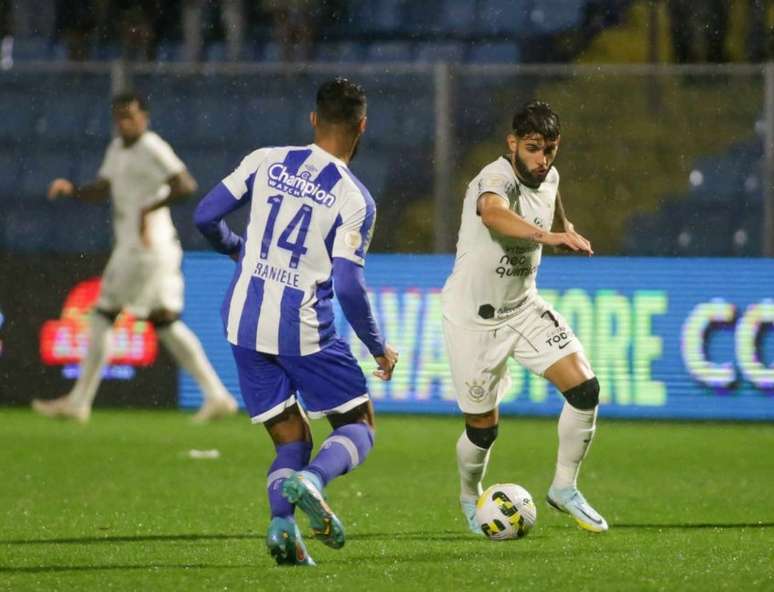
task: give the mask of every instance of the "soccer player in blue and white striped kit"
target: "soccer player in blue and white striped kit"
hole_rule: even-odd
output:
[[[322,489],[332,480],[362,464],[374,444],[373,412],[364,375],[347,345],[335,335],[332,302],[334,288],[344,314],[379,366],[374,375],[389,381],[399,354],[384,342],[372,315],[363,278],[364,259],[373,230],[376,209],[371,195],[348,168],[366,126],[366,96],[361,86],[340,77],[322,84],[310,120],[314,130],[314,144],[302,147],[285,146],[259,149],[246,156],[237,168],[202,199],[195,212],[196,225],[216,249],[239,262],[222,307],[223,324],[237,365],[242,395],[253,422],[264,424],[276,448],[276,456],[268,472],[267,488],[272,518],[265,542],[278,564],[313,565],[293,516],[296,504],[308,515],[314,535],[332,548],[340,548],[345,542],[342,524],[323,499]],[[333,429],[311,462],[312,440],[307,417],[327,417]],[[251,210],[245,240],[229,229],[222,217],[249,203]]]

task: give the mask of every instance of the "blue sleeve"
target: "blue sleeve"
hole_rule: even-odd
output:
[[[223,219],[225,215],[243,206],[250,201],[249,198],[236,199],[221,181],[199,203],[194,214],[194,221],[198,229],[207,239],[216,251],[230,255],[240,251],[244,242],[243,238],[232,231]]]
[[[375,356],[380,356],[384,354],[384,342],[372,314],[365,285],[363,270],[361,266],[347,259],[334,257],[333,262],[333,279],[335,292],[345,316],[358,337],[366,346],[371,354]]]

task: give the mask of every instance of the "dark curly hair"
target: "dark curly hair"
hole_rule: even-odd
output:
[[[560,123],[558,115],[552,110],[549,104],[538,100],[535,100],[528,103],[515,113],[512,124],[512,128],[515,134],[520,137],[524,137],[531,134],[541,134],[545,140],[556,140],[560,134]]]

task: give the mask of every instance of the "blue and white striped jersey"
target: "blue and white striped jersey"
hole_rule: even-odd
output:
[[[332,303],[332,261],[334,257],[345,258],[362,266],[372,234],[375,218],[375,205],[370,193],[341,160],[312,143],[304,147],[280,147],[259,149],[246,156],[237,168],[222,182],[235,200],[250,200],[250,218],[238,266],[223,303],[222,315],[229,343],[243,347],[278,355],[309,355],[325,347],[335,338]]]

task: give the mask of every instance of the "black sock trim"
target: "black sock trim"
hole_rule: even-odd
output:
[[[486,428],[477,428],[466,424],[465,429],[469,440],[475,445],[484,449],[489,449],[497,438],[498,432],[498,425]]]
[[[563,394],[568,403],[579,410],[590,410],[595,408],[599,402],[599,384],[597,378],[594,377],[570,389]]]

